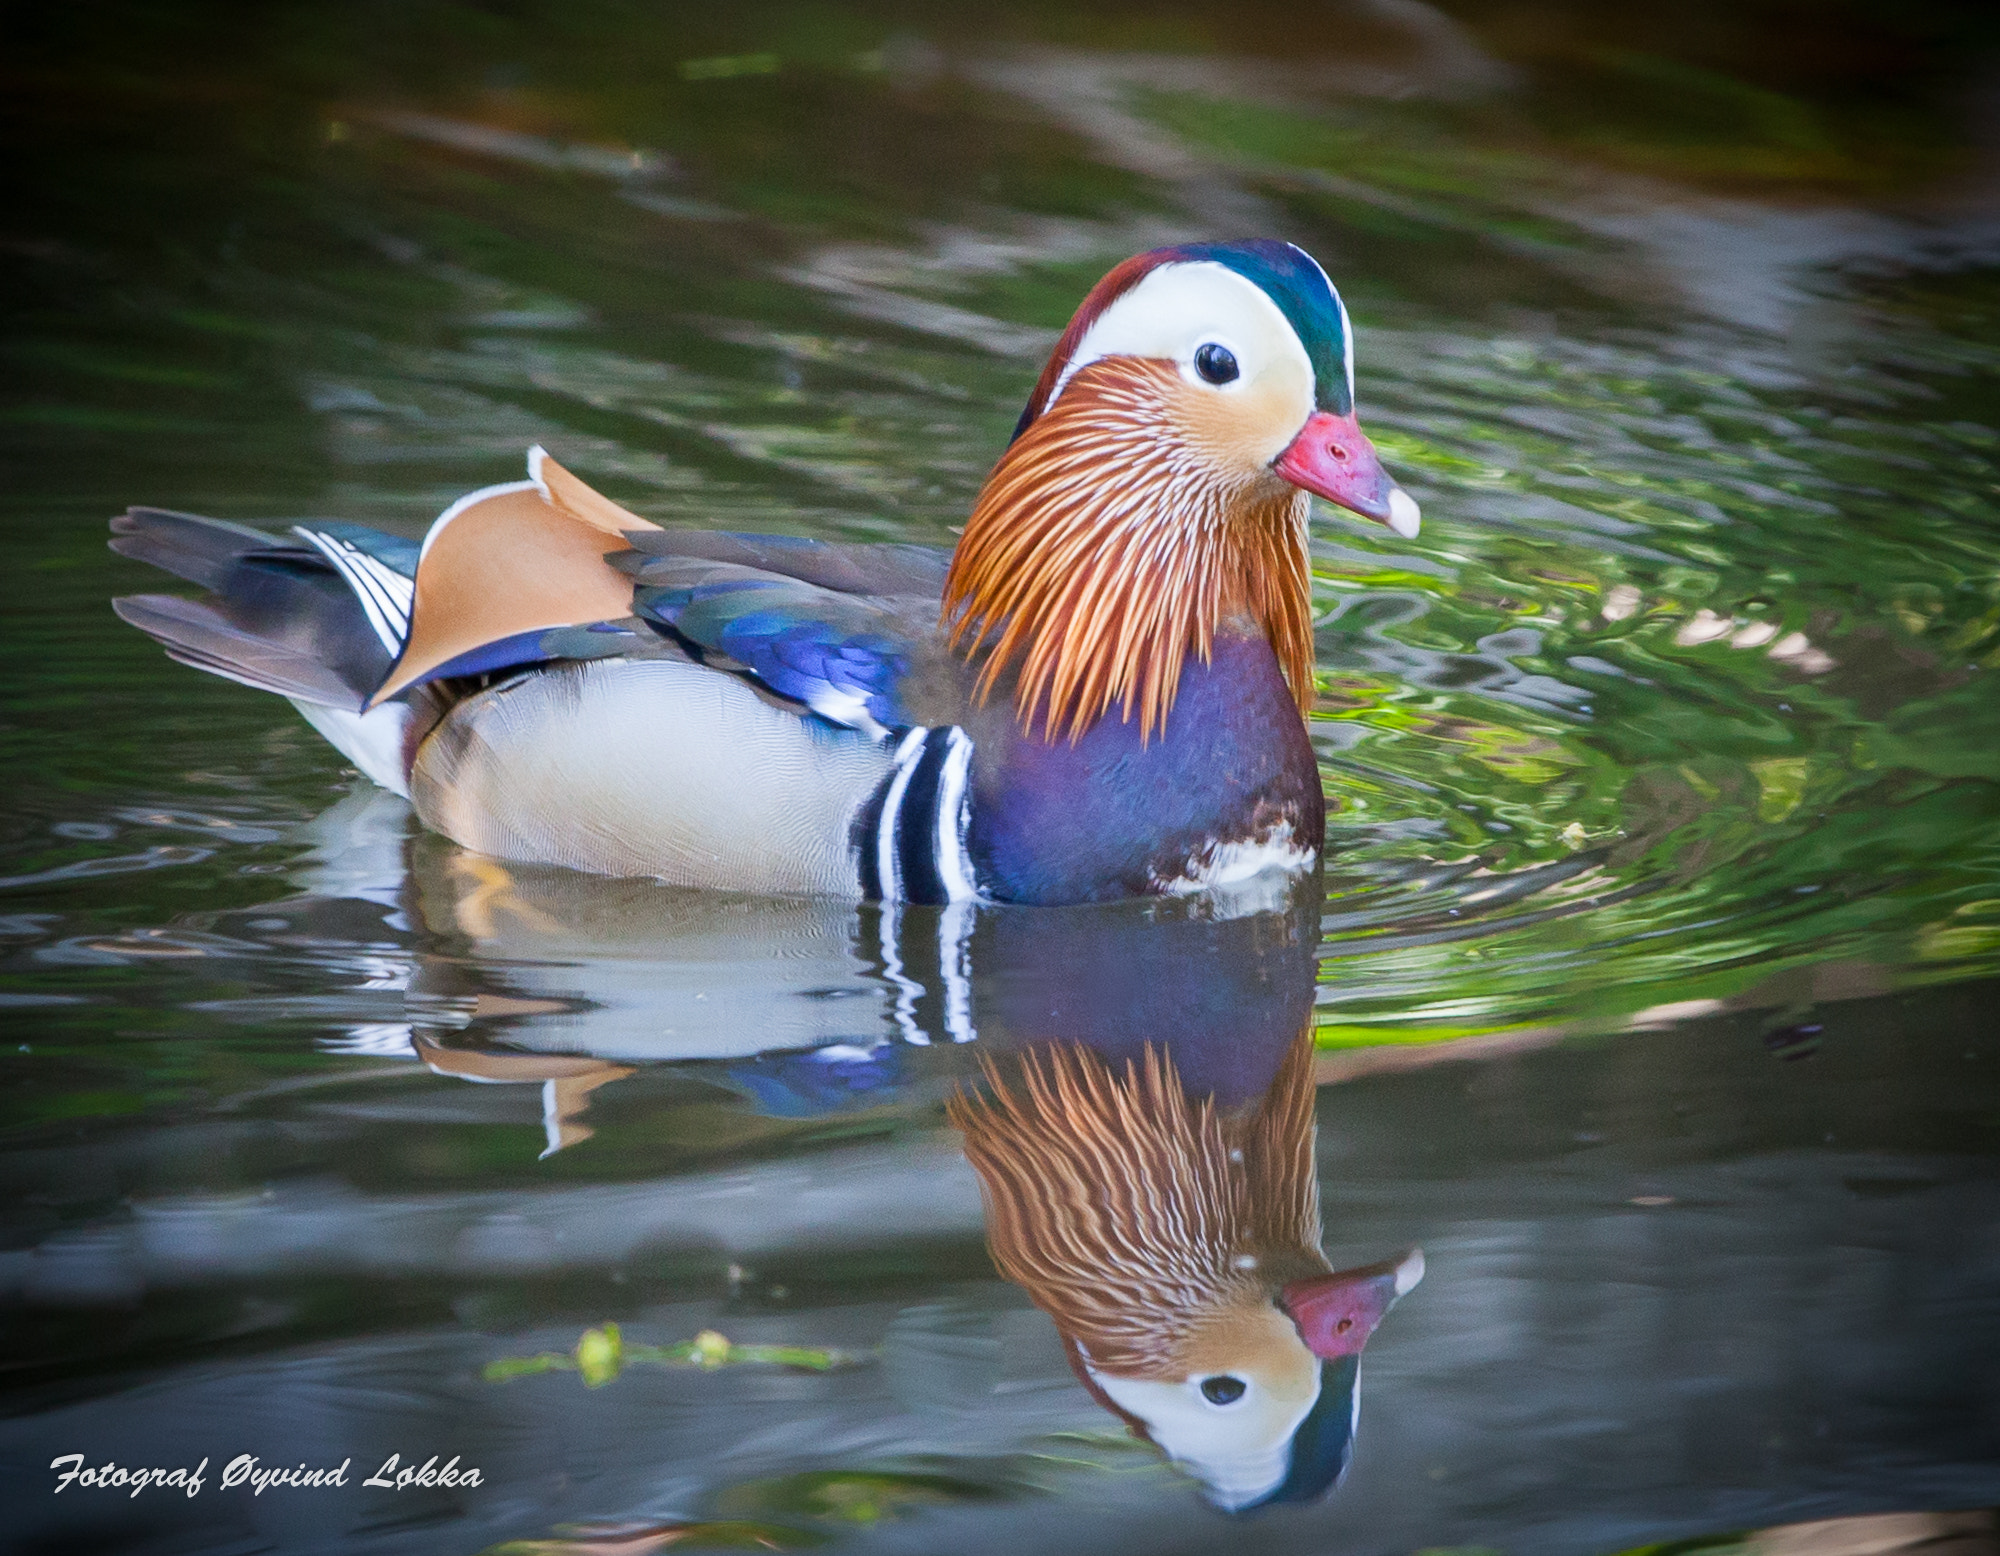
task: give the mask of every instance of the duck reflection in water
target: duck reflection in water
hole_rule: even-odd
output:
[[[1171,1046],[1146,1045],[1139,1055],[1111,1061],[1082,1045],[1054,1044],[1027,1050],[1012,1084],[989,1061],[983,1092],[959,1094],[949,1106],[986,1199],[988,1244],[997,1267],[1055,1321],[1074,1372],[1093,1398],[1200,1481],[1210,1502],[1229,1511],[1318,1498],[1339,1482],[1349,1462],[1357,1418],[1359,1353],[1387,1312],[1423,1275],[1421,1251],[1335,1273],[1321,1251],[1314,1141],[1313,1049],[1309,1029],[1289,1045],[1260,1095],[1190,1094]]]
[[[1229,1511],[1318,1498],[1338,1484],[1353,1450],[1360,1352],[1388,1311],[1423,1275],[1420,1252],[1336,1273],[1320,1248],[1312,1023],[1321,897],[1315,882],[1235,898],[1112,907],[879,912],[841,903],[722,898],[502,865],[386,824],[371,830],[380,858],[359,876],[351,823],[303,895],[256,911],[332,933],[359,902],[405,915],[442,946],[435,954],[411,947],[403,980],[411,1011],[395,1049],[460,1079],[542,1084],[548,1153],[590,1138],[584,1114],[596,1090],[653,1065],[692,1062],[758,1112],[803,1118],[855,1105],[910,1110],[927,1121],[942,1094],[982,1188],[993,1261],[1054,1321],[1071,1367],[1093,1399],[1197,1479],[1211,1502]],[[874,1080],[857,1095],[852,1071]]]

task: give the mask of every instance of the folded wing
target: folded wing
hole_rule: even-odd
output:
[[[738,674],[830,721],[877,736],[913,722],[899,693],[921,648],[932,638],[948,555],[930,548],[892,544],[841,545],[787,537],[662,529],[603,497],[537,448],[530,455],[531,480],[473,492],[442,514],[421,549],[407,636],[372,701],[376,704],[424,681],[549,661],[645,652],[649,635],[663,636],[715,670]]]

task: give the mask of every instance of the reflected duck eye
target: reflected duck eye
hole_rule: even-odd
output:
[[[1247,1385],[1239,1378],[1227,1374],[1204,1379],[1200,1385],[1200,1392],[1211,1404],[1226,1405],[1234,1403],[1244,1395]]]
[[[1197,348],[1194,357],[1194,364],[1199,375],[1208,382],[1218,386],[1233,381],[1241,375],[1235,356],[1226,348],[1210,341]]]

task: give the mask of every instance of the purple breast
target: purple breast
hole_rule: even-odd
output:
[[[1266,839],[1288,827],[1291,842],[1317,851],[1324,835],[1323,796],[1309,739],[1269,642],[1260,634],[1219,636],[1207,666],[1190,655],[1165,732],[1142,746],[1137,726],[1108,713],[1073,744],[1016,734],[981,742],[975,756],[969,849],[983,888],[997,899],[1027,903],[1087,902],[1153,893],[1197,870],[1223,846]]]

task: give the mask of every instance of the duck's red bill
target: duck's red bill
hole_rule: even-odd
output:
[[[1324,411],[1314,413],[1271,466],[1279,476],[1295,485],[1386,526],[1405,538],[1416,536],[1420,522],[1419,506],[1387,476],[1371,443],[1361,431],[1354,415],[1337,416]]]
[[[1421,1250],[1412,1250],[1395,1258],[1359,1268],[1290,1283],[1283,1289],[1282,1302],[1310,1351],[1327,1361],[1358,1354],[1395,1301],[1423,1278],[1424,1262]]]

